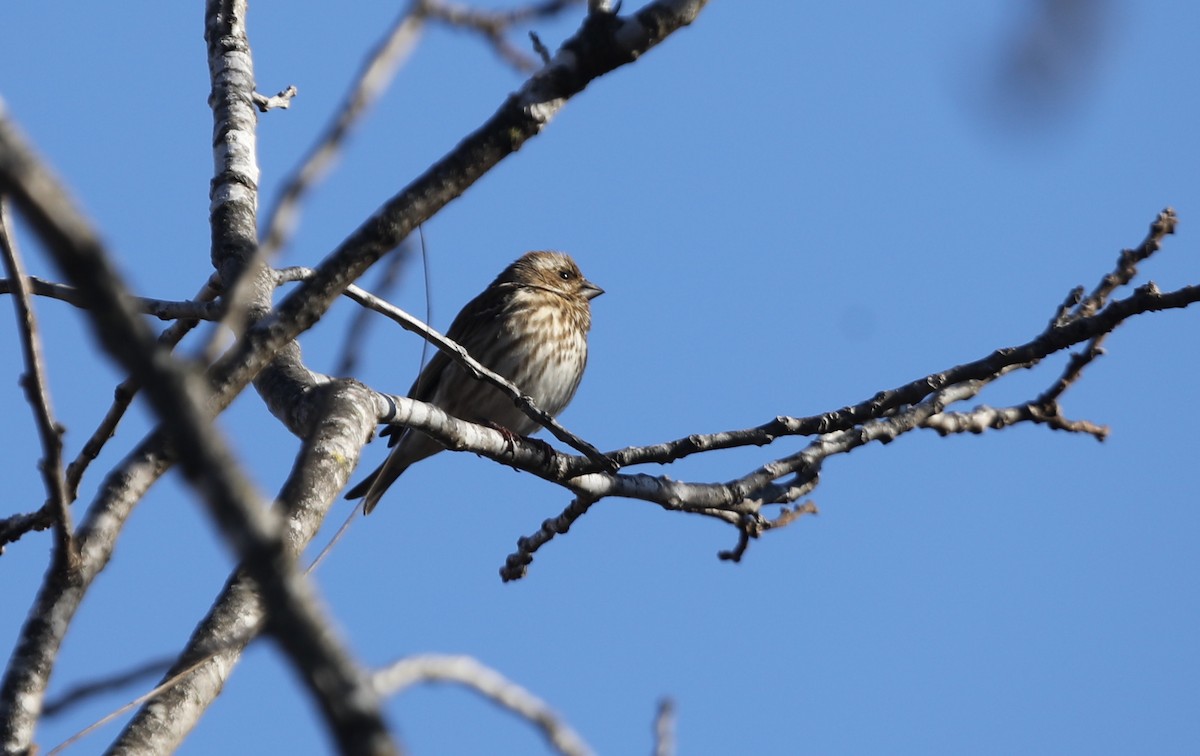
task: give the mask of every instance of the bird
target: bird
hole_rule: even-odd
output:
[[[572,399],[580,383],[588,359],[587,337],[591,324],[590,302],[605,291],[584,277],[575,261],[565,253],[554,251],[528,251],[502,271],[490,285],[461,309],[446,334],[479,362],[512,383],[552,417],[558,415]],[[524,436],[540,427],[494,386],[472,377],[440,350],[418,375],[407,396],[433,404],[457,418],[471,422],[490,425]],[[390,486],[408,467],[445,449],[439,442],[417,430],[394,424],[383,431],[392,449],[382,465],[346,493],[346,499],[363,499],[363,514],[370,514]]]

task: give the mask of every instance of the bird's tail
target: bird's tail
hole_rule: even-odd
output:
[[[380,468],[378,468],[357,484],[351,488],[345,493],[344,498],[348,500],[363,498],[369,491],[373,483],[378,477],[380,472]]]
[[[370,514],[377,505],[388,488],[410,465],[393,452],[382,465],[345,493],[345,499],[363,499],[363,511],[364,515]]]

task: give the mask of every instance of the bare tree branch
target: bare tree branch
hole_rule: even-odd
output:
[[[252,101],[259,111],[264,113],[274,109],[286,109],[290,108],[291,101],[298,93],[296,86],[291,85],[286,88],[275,95],[271,96],[267,96],[263,95],[257,91],[252,92]]]
[[[39,467],[43,477],[47,496],[46,507],[52,516],[57,537],[55,555],[56,570],[72,572],[78,569],[78,555],[73,541],[71,519],[64,480],[62,450],[63,427],[55,420],[47,383],[37,322],[32,309],[31,295],[21,258],[9,230],[8,204],[7,197],[0,193],[0,252],[7,274],[13,282],[13,300],[26,370],[20,382],[32,407],[43,452]]]
[[[636,18],[587,30],[601,35],[597,44],[575,50],[555,76],[536,79],[519,93],[482,129],[402,194],[358,235],[352,237],[326,271],[326,282],[346,283],[416,226],[540,129],[567,98],[593,78],[632,59],[693,18],[704,3],[652,3]],[[0,734],[7,750],[27,751],[59,645],[84,592],[107,561],[124,520],[147,487],[170,465],[171,454],[161,433],[149,436],[114,470],[80,530],[81,552],[86,561],[76,584],[62,585],[47,579],[29,617],[0,689]],[[0,107],[0,190],[14,191],[37,230],[53,251],[81,242],[86,249],[99,249],[93,233],[62,195],[53,178],[37,164]],[[221,411],[272,358],[275,353],[313,323],[338,294],[320,284],[288,299],[294,309],[242,341],[242,351],[235,350],[213,374],[216,392],[207,410]],[[96,315],[98,332],[115,334],[106,344],[118,357],[136,361],[131,352],[150,342],[146,333],[118,344],[126,326],[137,329],[125,300],[94,295],[105,287],[80,285],[86,306]],[[255,184],[256,175],[239,174],[231,181],[214,182],[214,198]],[[214,248],[214,259],[229,260],[233,268],[221,274],[227,280],[246,259],[245,248],[231,250]],[[192,403],[178,385],[159,389],[160,398],[184,393],[184,407]],[[86,279],[98,271],[86,268],[71,272]],[[213,217],[230,227],[245,219]],[[231,150],[244,152],[247,144],[230,143]],[[187,420],[176,423],[192,431],[198,426]],[[279,325],[297,313],[303,316],[279,329]],[[103,255],[93,255],[78,262],[103,261]],[[236,45],[224,52],[235,58],[240,54]],[[513,130],[514,120],[527,126]],[[400,217],[410,207],[417,212]]]
[[[114,399],[103,419],[84,444],[76,458],[67,466],[66,477],[69,501],[77,499],[79,485],[90,463],[95,460],[107,442],[115,434],[117,426],[135,397],[140,387],[136,379],[127,378],[114,389]],[[188,318],[179,320],[163,331],[158,337],[158,344],[167,350],[173,349],[185,335],[199,323],[198,319]],[[218,291],[215,274],[203,286],[193,301],[198,304],[206,304],[215,299]]]
[[[1081,300],[1073,310],[1068,311],[1067,321],[1089,316],[1098,311],[1106,305],[1110,297],[1117,289],[1128,284],[1137,276],[1137,265],[1148,259],[1160,249],[1166,236],[1174,234],[1178,221],[1174,208],[1168,207],[1161,211],[1152,223],[1145,239],[1135,248],[1122,250],[1113,270],[1103,277],[1091,294]]]
[[[170,665],[173,658],[159,658],[143,662],[129,669],[75,685],[46,702],[42,713],[47,717],[55,717],[65,712],[73,706],[94,696],[122,689],[140,681],[144,678],[162,674]]]
[[[623,467],[647,463],[668,463],[700,452],[751,445],[761,446],[785,435],[809,435],[852,427],[856,422],[920,400],[939,387],[971,380],[985,380],[1006,368],[1031,367],[1050,355],[1070,346],[1110,332],[1131,316],[1149,312],[1186,307],[1200,300],[1200,286],[1188,286],[1163,294],[1154,284],[1148,284],[1124,299],[1105,303],[1102,310],[1087,315],[1084,310],[1074,314],[1061,307],[1046,329],[1037,337],[1021,345],[999,349],[986,357],[933,374],[896,388],[880,392],[870,399],[836,411],[806,418],[780,416],[757,427],[706,435],[695,435],[656,445],[630,448],[607,454]],[[1158,245],[1165,231],[1160,225],[1164,216],[1172,220],[1175,213],[1168,207],[1156,220],[1146,241],[1137,249]],[[1079,304],[1080,309],[1088,306],[1086,301]],[[1164,228],[1175,227],[1173,221]]]
[[[381,209],[318,270],[319,277],[285,300],[277,318],[251,329],[211,373],[215,393],[209,404],[210,412],[221,412],[282,347],[316,322],[344,287],[415,228],[546,125],[565,101],[593,79],[636,58],[696,17],[706,2],[669,0],[648,4],[632,18],[591,20],[560,50],[560,58],[509,98],[490,120]],[[40,591],[0,687],[0,738],[7,750],[28,750],[57,650],[84,593],[111,556],[118,534],[133,507],[153,482],[171,465],[172,454],[160,432],[149,435],[112,471],[77,534],[84,562],[78,583],[65,586],[48,579]],[[29,214],[43,238],[67,244],[73,239],[95,239],[84,221],[64,202],[53,178],[36,164],[0,104],[0,190],[7,191],[24,182],[50,203]],[[94,310],[94,304],[85,297],[85,304]]]
[[[536,534],[518,540],[518,550],[507,558],[500,575],[507,581],[523,577],[536,549],[567,529],[600,498],[615,495],[642,499],[666,507],[717,518],[739,527],[739,545],[720,557],[737,561],[744,553],[750,539],[767,530],[783,526],[809,510],[807,506],[786,511],[773,521],[760,514],[763,505],[793,502],[815,488],[822,461],[831,454],[844,453],[872,440],[887,442],[917,427],[930,427],[941,433],[975,432],[1027,421],[1102,438],[1108,430],[1089,422],[1064,419],[1057,401],[1063,390],[1080,377],[1082,368],[1099,354],[1097,342],[1131,315],[1173,307],[1185,307],[1200,300],[1200,287],[1190,286],[1164,295],[1150,283],[1123,300],[1108,301],[1110,290],[1103,295],[1104,309],[1068,318],[1056,317],[1040,336],[1020,347],[999,350],[980,360],[936,373],[837,412],[806,418],[780,418],[756,429],[687,438],[653,447],[619,450],[608,456],[627,463],[652,450],[654,461],[668,461],[699,452],[757,442],[764,445],[783,435],[822,433],[803,452],[771,462],[744,477],[722,484],[694,484],[647,476],[590,474],[586,469],[572,468],[579,460],[557,457],[540,466],[515,449],[509,463],[565,485],[578,496],[560,516],[545,521]],[[1072,358],[1062,376],[1038,398],[1022,406],[1003,411],[981,408],[969,413],[945,413],[945,406],[974,396],[985,385],[1019,368],[1031,367],[1046,356],[1084,341],[1090,342],[1088,350]],[[1173,214],[1169,209],[1157,218],[1141,248],[1157,247],[1173,226]],[[789,483],[777,483],[788,474],[797,476]]]
[[[304,197],[326,174],[354,127],[389,85],[398,69],[415,45],[422,26],[422,17],[410,7],[402,12],[386,35],[368,56],[334,116],[300,164],[285,179],[280,194],[267,215],[266,232],[259,251],[261,260],[269,261],[288,244],[297,224],[299,206]]]
[[[54,756],[122,715],[182,679],[200,666],[204,662],[199,662],[190,668],[178,673],[173,677],[168,679],[152,690],[136,698],[101,718],[73,735],[49,751],[47,756]]]
[[[563,454],[453,418],[434,407],[315,374],[303,365],[295,338],[319,319],[341,292],[384,311],[386,307],[349,283],[491,167],[541,130],[567,99],[593,79],[643,52],[698,13],[704,2],[655,2],[628,18],[616,17],[607,2],[591,2],[584,27],[481,128],[384,206],[314,271],[272,273],[265,265],[256,238],[257,171],[251,106],[267,99],[255,94],[241,0],[210,0],[209,25],[219,172],[213,183],[213,257],[223,282],[244,281],[247,294],[225,298],[245,305],[250,326],[202,383],[137,318],[153,300],[133,300],[106,267],[104,250],[49,176],[26,150],[0,110],[0,191],[11,190],[77,288],[57,292],[92,313],[105,346],[130,370],[133,390],[142,383],[163,424],[117,470],[137,472],[137,480],[101,492],[79,531],[81,573],[69,584],[48,578],[31,616],[0,690],[0,734],[5,745],[28,748],[56,651],[80,598],[109,557],[122,520],[148,485],[177,457],[243,563],[187,648],[172,679],[137,716],[119,742],[139,753],[171,751],[219,691],[244,646],[264,628],[277,638],[308,682],[343,748],[385,752],[392,748],[367,679],[328,631],[295,564],[296,540],[308,527],[293,508],[298,498],[308,498],[318,525],[376,421],[402,421],[455,449],[469,450],[557,483],[575,495],[570,507],[522,542],[502,571],[506,580],[522,577],[536,550],[608,496],[636,497],[670,510],[712,517],[737,529],[738,545],[720,555],[736,562],[753,539],[817,510],[811,502],[796,503],[817,486],[824,459],[875,441],[886,443],[918,427],[959,434],[1030,421],[1103,439],[1108,429],[1064,416],[1059,399],[1099,354],[1106,335],[1134,314],[1187,306],[1200,300],[1200,286],[1162,293],[1151,283],[1121,301],[1111,299],[1174,228],[1174,214],[1165,210],[1140,248],[1123,252],[1117,268],[1088,295],[1079,287],[1060,305],[1047,329],[1028,342],[875,395],[855,405],[808,418],[778,417],[756,428],[694,436],[652,446],[626,448],[606,456],[560,427],[580,456]],[[272,412],[306,441],[290,479],[307,488],[280,497],[283,514],[261,513],[257,496],[230,457],[210,422],[251,380]],[[763,445],[794,435],[815,436],[806,448],[723,483],[679,482],[663,476],[618,473],[613,460],[626,465],[672,461],[692,454],[752,444]],[[948,411],[1010,372],[1036,365],[1047,356],[1086,342],[1051,386],[1034,400],[1007,408]],[[309,442],[314,427],[343,422],[336,435],[349,451],[334,457]],[[272,313],[272,291],[289,274],[305,282]],[[341,389],[353,394],[337,412],[323,415],[315,398]],[[671,750],[669,706],[659,710],[657,748]],[[188,319],[221,308],[198,302],[167,303]],[[453,343],[444,343],[466,367],[474,362]],[[509,385],[514,401],[533,412],[537,409]],[[424,326],[411,328],[432,341],[437,335]],[[309,477],[309,467],[326,477]]]
[[[315,592],[286,548],[281,517],[259,506],[258,498],[212,424],[206,393],[184,367],[170,358],[151,361],[137,354],[123,359],[133,376],[142,378],[148,397],[171,435],[187,478],[206,501],[213,518],[242,561],[242,568],[257,584],[267,608],[267,628],[301,675],[321,709],[333,737],[345,752],[379,754],[398,753],[383,718],[379,702],[366,685],[365,675],[342,646],[315,601]],[[247,11],[245,0],[208,0],[204,17],[212,91],[216,175],[212,185],[212,258],[229,297],[235,280],[249,285],[246,303],[252,321],[269,311],[274,288],[272,276],[257,254],[256,217],[258,168],[254,149],[256,118],[248,104],[255,80],[245,24]],[[141,336],[143,354],[152,355],[158,346]],[[122,330],[132,333],[132,323]]]
[[[371,323],[375,322],[371,316],[372,310],[368,307],[361,307],[346,329],[346,334],[339,358],[335,362],[334,375],[347,376],[355,373],[364,341]],[[377,298],[386,301],[391,290],[395,288],[400,278],[400,272],[412,255],[412,245],[406,243],[396,249],[385,258],[386,262],[371,290]],[[429,308],[427,299],[427,313]]]
[[[151,434],[111,471],[75,535],[80,557],[80,569],[67,577],[54,570],[48,573],[23,626],[14,652],[9,660],[0,689],[0,747],[7,753],[25,753],[30,749],[49,679],[65,634],[88,588],[107,564],[126,520],[147,490],[168,468],[165,442],[160,434]]]
[[[199,624],[166,679],[181,678],[150,696],[113,745],[113,751],[125,754],[160,754],[174,751],[222,689],[246,645],[263,629],[266,609],[255,585],[241,569],[232,576],[204,619]],[[313,388],[311,399],[317,416],[277,500],[285,516],[285,549],[294,558],[308,546],[355,466],[364,441],[376,423],[376,414],[363,409],[373,405],[367,388],[353,381],[338,381]]]
[[[546,703],[493,669],[468,656],[423,655],[400,660],[374,674],[374,684],[381,695],[393,695],[418,684],[442,682],[457,683],[475,691],[490,701],[516,714],[541,730],[548,743],[556,752],[565,756],[585,756],[593,752],[579,735],[556,714]]]
[[[141,297],[131,297],[132,306],[140,312],[165,320],[191,319],[196,320],[216,320],[220,315],[220,307],[211,303],[195,300],[177,301],[156,299]],[[78,290],[71,286],[47,281],[31,276],[28,279],[30,294],[59,300],[80,308],[87,308]],[[15,285],[13,281],[0,278],[0,294],[14,294]]]
[[[6,545],[15,542],[28,533],[42,531],[50,528],[55,525],[56,520],[50,508],[43,506],[31,512],[15,514],[0,520],[0,556],[2,556]]]

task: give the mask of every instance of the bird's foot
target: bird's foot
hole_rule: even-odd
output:
[[[489,420],[482,423],[482,424],[500,433],[503,437],[505,441],[506,449],[510,456],[515,456],[515,442],[520,436],[506,427]]]
[[[549,443],[544,440],[537,438],[526,438],[527,441],[537,447],[542,454],[544,463],[547,464],[554,458],[555,450]]]

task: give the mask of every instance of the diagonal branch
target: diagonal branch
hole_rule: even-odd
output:
[[[173,752],[219,694],[247,644],[261,632],[267,611],[257,588],[243,569],[234,573],[204,619],[199,624],[166,678],[182,678],[158,691],[144,703],[113,745],[113,751],[130,754],[153,754]],[[366,438],[374,426],[375,416],[363,409],[374,406],[366,388],[355,381],[338,381],[314,388],[312,402],[319,414],[276,500],[285,515],[286,550],[292,558],[302,553],[319,529],[329,509],[348,480]]]
[[[287,245],[296,227],[299,206],[304,197],[325,175],[355,126],[389,85],[395,74],[415,45],[422,26],[422,17],[411,7],[401,13],[389,31],[367,57],[338,110],[298,167],[288,175],[278,198],[267,215],[266,230],[259,252],[262,260],[270,260]]]
[[[77,498],[79,485],[89,465],[96,459],[106,443],[113,435],[140,388],[140,384],[134,378],[127,378],[114,389],[114,399],[103,419],[82,447],[75,459],[67,466],[66,475],[69,499],[73,501]],[[167,350],[173,349],[200,321],[194,318],[185,318],[177,321],[158,335],[158,344]],[[204,285],[193,300],[197,305],[210,305],[217,295],[217,282],[215,274]]]

